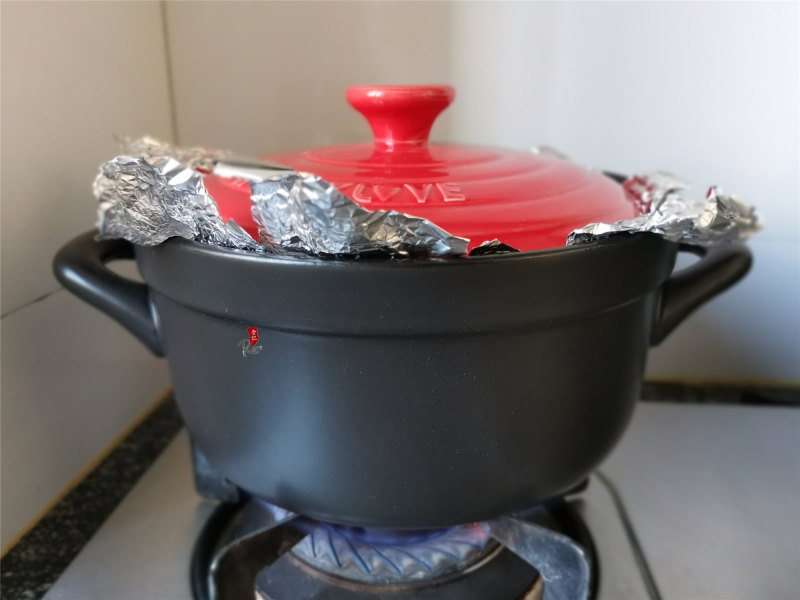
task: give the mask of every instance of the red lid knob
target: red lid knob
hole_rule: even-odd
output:
[[[454,88],[446,85],[432,86],[416,85],[412,86],[357,86],[348,88],[346,95],[348,102],[366,118],[372,128],[377,146],[382,146],[388,150],[405,145],[419,146],[427,143],[430,130],[436,118],[452,101],[455,95]]]

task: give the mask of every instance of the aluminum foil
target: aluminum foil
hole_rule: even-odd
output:
[[[451,235],[429,221],[394,211],[369,211],[338,191],[333,185],[317,176],[303,173],[288,172],[275,175],[261,182],[251,182],[253,204],[252,209],[253,218],[259,226],[260,242],[273,251],[292,250],[318,255],[355,255],[378,252],[404,256],[460,256],[466,253],[469,240]]]
[[[202,147],[180,148],[149,136],[144,136],[139,138],[117,137],[123,155],[143,158],[152,163],[154,159],[165,157],[173,158],[184,165],[194,169],[209,172],[213,170],[220,159],[231,156],[230,152],[222,150],[216,150]]]
[[[370,253],[401,255],[459,256],[466,252],[469,241],[449,234],[426,220],[393,211],[369,211],[343,195],[331,184],[316,176],[298,173],[284,166],[233,156],[229,153],[205,148],[181,149],[151,137],[119,139],[125,154],[103,165],[94,185],[95,196],[99,199],[99,237],[122,237],[137,244],[156,245],[171,237],[178,236],[206,243],[241,249],[319,255],[359,255]],[[261,244],[257,243],[234,222],[223,223],[215,203],[204,187],[200,171],[249,180],[252,186],[253,216],[259,227]]]
[[[485,241],[481,244],[470,251],[468,256],[481,256],[501,254],[514,253],[519,252],[519,250],[501,242],[497,239]]]
[[[654,232],[672,241],[697,245],[710,245],[726,241],[745,240],[762,227],[761,219],[755,208],[744,203],[737,196],[726,195],[720,187],[710,187],[704,201],[697,201],[686,198],[685,193],[689,185],[679,178],[664,172],[657,172],[631,177],[622,184],[627,196],[644,213],[635,219],[619,221],[613,224],[593,223],[572,232],[568,237],[567,245],[579,244],[623,232],[633,233],[641,231]]]
[[[220,159],[216,163],[213,168],[214,175],[227,178],[243,179],[243,180],[259,182],[295,171],[289,167],[273,163],[269,163],[255,159],[250,158],[233,156],[231,155]]]
[[[256,251],[264,251],[260,245],[233,221],[223,222],[215,202],[204,187],[201,174],[171,157],[164,156],[147,159],[139,157],[119,156],[102,165],[92,189],[98,201],[98,220],[99,238],[123,238],[133,243],[148,246],[156,245],[176,236],[214,245]]]
[[[451,235],[427,220],[394,211],[368,211],[318,176],[296,172],[281,165],[233,157],[231,153],[203,148],[177,148],[150,137],[119,140],[126,153],[103,165],[93,187],[99,201],[100,238],[122,237],[137,244],[155,245],[175,236],[232,248],[314,256],[380,254],[408,256],[460,256],[466,253],[469,240]],[[686,199],[687,183],[664,172],[627,178],[623,185],[627,196],[643,212],[639,218],[611,223],[593,223],[572,232],[567,239],[568,246],[623,232],[650,231],[677,242],[707,245],[727,240],[745,239],[762,227],[757,211],[716,187],[710,188],[704,203]],[[259,227],[259,244],[234,222],[223,223],[216,205],[202,183],[202,172],[249,180],[252,192],[252,215]],[[514,251],[495,239],[472,251],[475,255]],[[565,156],[544,146],[537,151],[550,156]]]

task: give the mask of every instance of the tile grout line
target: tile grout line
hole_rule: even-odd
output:
[[[0,315],[0,320],[5,318],[18,312],[28,307],[45,300],[50,297],[59,292],[65,289],[62,287],[58,287],[57,289],[49,291],[43,295],[26,302],[21,305],[14,308]]]
[[[172,137],[173,144],[179,145],[180,141],[178,126],[176,99],[173,71],[173,65],[169,33],[168,21],[167,0],[160,0],[160,8],[162,31],[162,38],[164,46],[164,52],[166,65],[167,87]]]

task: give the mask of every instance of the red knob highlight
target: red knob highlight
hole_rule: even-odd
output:
[[[375,139],[376,146],[389,150],[406,146],[421,146],[427,143],[430,130],[436,118],[452,101],[455,95],[454,88],[446,85],[428,86],[416,85],[412,86],[357,86],[348,88],[346,96],[349,103],[365,117],[371,126]]]

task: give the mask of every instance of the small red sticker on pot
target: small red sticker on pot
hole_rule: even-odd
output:
[[[249,327],[248,329],[250,345],[254,346],[258,343],[259,339],[258,335],[258,331],[256,327]]]

